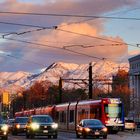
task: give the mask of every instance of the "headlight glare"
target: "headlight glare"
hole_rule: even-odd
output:
[[[58,125],[59,124],[56,123],[52,124],[52,128],[55,129],[59,128],[58,127]]]
[[[20,128],[20,124],[16,124],[16,128],[19,129]]]
[[[108,131],[107,127],[104,127],[102,130],[102,131],[107,132]]]
[[[88,128],[84,128],[85,131],[88,132],[91,130],[91,129],[87,127]]]
[[[31,123],[31,128],[34,130],[39,129],[39,124],[37,123]]]
[[[2,126],[1,129],[3,131],[8,131],[8,124],[7,126],[6,124]]]

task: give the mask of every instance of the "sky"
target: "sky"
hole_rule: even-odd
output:
[[[48,66],[55,62],[62,62],[82,64],[88,63],[92,61],[107,61],[105,60],[113,61],[117,63],[128,63],[128,58],[140,54],[140,37],[139,39],[140,33],[139,29],[140,23],[140,1],[136,0],[0,0],[0,72],[7,71],[11,72],[16,71],[28,71],[30,72],[38,70]],[[93,18],[96,17],[114,17],[118,19],[110,18]],[[129,19],[123,19],[126,18],[135,18],[135,20]],[[76,17],[77,15],[81,15],[81,17]],[[20,14],[25,13],[27,14]]]

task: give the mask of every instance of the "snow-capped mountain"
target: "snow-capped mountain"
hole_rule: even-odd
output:
[[[89,64],[81,64],[81,65],[70,63],[56,62],[58,63],[54,63],[48,67],[43,69],[40,73],[36,74],[25,72],[20,71],[18,72],[0,72],[0,83],[2,88],[10,90],[10,93],[12,90],[12,92],[23,88],[27,88],[29,87],[37,81],[47,81],[53,84],[58,85],[60,77],[63,79],[88,79],[89,71],[88,73]],[[107,78],[111,79],[113,75],[117,73],[118,69],[118,68],[122,68],[128,71],[128,64],[125,63],[119,64],[113,62],[107,61],[101,61],[99,62],[92,62],[93,79],[105,79],[103,78],[109,79]],[[69,80],[69,82],[66,80],[63,85],[64,88],[70,88],[77,87],[80,85],[74,85],[76,84]],[[86,86],[84,84],[80,86],[82,87]]]

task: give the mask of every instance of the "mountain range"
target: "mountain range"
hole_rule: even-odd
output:
[[[32,85],[37,81],[47,81],[51,83],[51,84],[58,85],[60,77],[63,79],[63,88],[76,88],[80,87],[81,88],[85,88],[86,84],[88,83],[89,69],[89,64],[76,64],[72,63],[56,62],[58,63],[54,63],[48,67],[45,68],[39,71],[41,72],[37,73],[31,73],[22,71],[12,72],[0,72],[0,80],[1,90],[7,89],[10,93],[14,93],[17,91],[28,88]],[[115,75],[120,68],[125,70],[128,71],[129,67],[128,63],[122,63],[120,64],[109,61],[100,61],[98,62],[92,62],[92,71],[93,79],[112,79],[112,76]],[[80,80],[73,80],[71,79],[82,79]]]

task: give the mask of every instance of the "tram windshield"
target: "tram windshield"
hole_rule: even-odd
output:
[[[105,113],[108,118],[120,118],[121,116],[122,109],[122,105],[120,104],[106,104],[104,105],[105,109]]]

